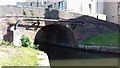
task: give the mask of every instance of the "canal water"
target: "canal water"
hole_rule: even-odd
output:
[[[119,65],[118,61],[119,63],[119,59],[117,58],[99,58],[89,59],[85,58],[87,59],[70,59],[64,60],[66,59],[62,60],[50,60],[50,65],[53,66],[118,66]]]
[[[119,57],[120,55],[118,54],[109,53],[95,52],[88,51],[79,49],[60,46],[52,45],[44,44],[46,45],[40,45],[39,49],[45,51],[48,55],[50,61],[50,65],[53,66],[117,66],[119,65],[118,61],[119,63]]]
[[[60,59],[50,60],[51,67],[52,66],[116,66],[120,65],[119,62],[120,61],[118,55],[113,54],[99,53],[83,52],[85,51],[82,52],[81,50],[79,53],[80,56],[76,58],[72,59]]]

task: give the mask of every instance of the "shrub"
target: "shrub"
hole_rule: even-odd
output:
[[[25,15],[27,15],[25,11],[23,9],[23,15],[27,16]]]
[[[36,49],[38,49],[38,45],[31,44],[30,47]]]
[[[29,38],[24,35],[23,34],[20,40],[21,40],[21,43],[23,47],[27,47],[31,45],[31,42]]]
[[[38,45],[36,45],[32,44],[32,43],[29,38],[24,35],[22,35],[21,40],[20,38],[22,46],[24,47],[28,47],[36,49],[38,48]]]

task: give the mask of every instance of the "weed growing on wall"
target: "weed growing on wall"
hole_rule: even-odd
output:
[[[28,14],[24,11],[26,10],[23,10],[23,15],[27,16],[26,15]]]
[[[20,40],[21,40],[21,43],[23,47],[27,47],[31,45],[31,42],[29,38],[24,35],[23,34]]]
[[[36,49],[38,48],[38,45],[34,45],[27,36],[23,35],[22,36],[20,40],[21,40],[21,43],[23,47],[30,47]]]

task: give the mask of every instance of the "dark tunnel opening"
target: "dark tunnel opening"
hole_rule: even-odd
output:
[[[73,30],[71,30],[65,26],[64,25],[56,24],[51,24],[53,25],[48,25],[41,28],[37,33],[35,37],[34,44],[37,44],[35,45],[39,44],[39,50],[45,51],[48,55],[50,59],[64,59],[64,58],[66,59],[72,57],[70,56],[74,56],[77,52],[72,51],[79,46],[76,45],[76,40],[74,35],[72,31]],[[73,54],[74,52],[75,54]]]
[[[37,33],[35,37],[34,44],[47,43],[59,45],[67,46],[70,47],[68,46],[73,47],[77,47],[77,46],[75,42],[76,40],[74,35],[72,31],[73,30],[71,30],[65,26],[64,25],[56,24],[51,24],[53,25],[48,25],[41,28]]]

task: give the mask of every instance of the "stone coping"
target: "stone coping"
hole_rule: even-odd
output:
[[[81,49],[94,51],[101,52],[105,52],[116,53],[120,54],[120,48],[118,47],[106,46],[97,46],[93,45],[91,46],[79,45],[80,50]]]

